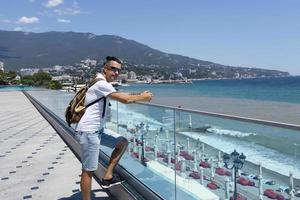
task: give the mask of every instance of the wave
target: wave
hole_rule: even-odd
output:
[[[224,135],[229,136],[242,138],[243,137],[255,136],[256,134],[257,133],[243,132],[232,130],[223,129],[215,126],[208,126],[208,128],[206,130],[207,132],[212,133],[219,135]]]
[[[246,141],[237,140],[229,139],[215,135],[206,135],[200,134],[196,132],[181,132],[178,134],[181,134],[196,140],[200,140],[202,142],[206,144],[222,151],[226,153],[231,153],[235,148],[239,152],[243,152],[247,156],[247,160],[257,165],[260,161],[264,167],[273,171],[277,172],[286,176],[288,176],[290,171],[293,172],[295,178],[300,179],[300,161],[295,159],[293,156],[282,153],[277,151],[254,143],[250,143]]]

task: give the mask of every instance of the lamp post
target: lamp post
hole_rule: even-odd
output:
[[[234,200],[237,200],[237,183],[236,179],[238,170],[242,168],[245,161],[246,157],[243,153],[239,154],[235,149],[230,155],[228,154],[224,154],[223,156],[224,166],[228,169],[234,169]]]
[[[144,136],[145,135],[148,133],[149,129],[149,125],[146,125],[146,131],[145,133],[143,121],[141,124],[142,129],[141,127],[141,140],[142,150],[141,159],[141,163],[145,166],[147,166],[145,160],[145,145],[146,147],[145,143]]]

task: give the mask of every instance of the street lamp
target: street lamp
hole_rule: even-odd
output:
[[[239,154],[235,149],[230,155],[225,153],[223,156],[224,166],[228,169],[234,169],[234,200],[237,200],[237,183],[236,179],[238,170],[242,168],[245,161],[246,157],[243,153]]]

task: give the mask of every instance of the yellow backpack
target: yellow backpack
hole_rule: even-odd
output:
[[[100,80],[104,80],[103,79],[97,78],[95,78],[88,84],[81,88],[80,89],[69,103],[69,104],[66,109],[65,113],[65,117],[66,121],[69,126],[74,123],[78,123],[83,115],[84,115],[86,109],[90,106],[99,101],[103,99],[104,101],[104,103],[102,116],[103,118],[105,114],[106,102],[106,97],[104,96],[93,101],[87,105],[84,105],[86,96],[86,93],[90,87]]]

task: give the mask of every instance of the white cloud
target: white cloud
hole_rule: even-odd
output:
[[[14,27],[14,31],[20,31],[24,30],[20,27],[16,27],[15,29]]]
[[[58,22],[63,23],[70,23],[71,21],[72,20],[62,19],[57,19]]]
[[[64,0],[48,0],[48,1],[46,5],[47,8],[52,8],[57,6],[63,3]]]
[[[77,9],[73,8],[67,8],[65,9],[55,9],[54,12],[55,13],[59,15],[72,15],[70,16],[75,15],[81,14],[81,11]]]
[[[20,18],[17,22],[17,24],[25,24],[38,23],[39,22],[39,18],[35,17],[28,17],[24,16]]]

